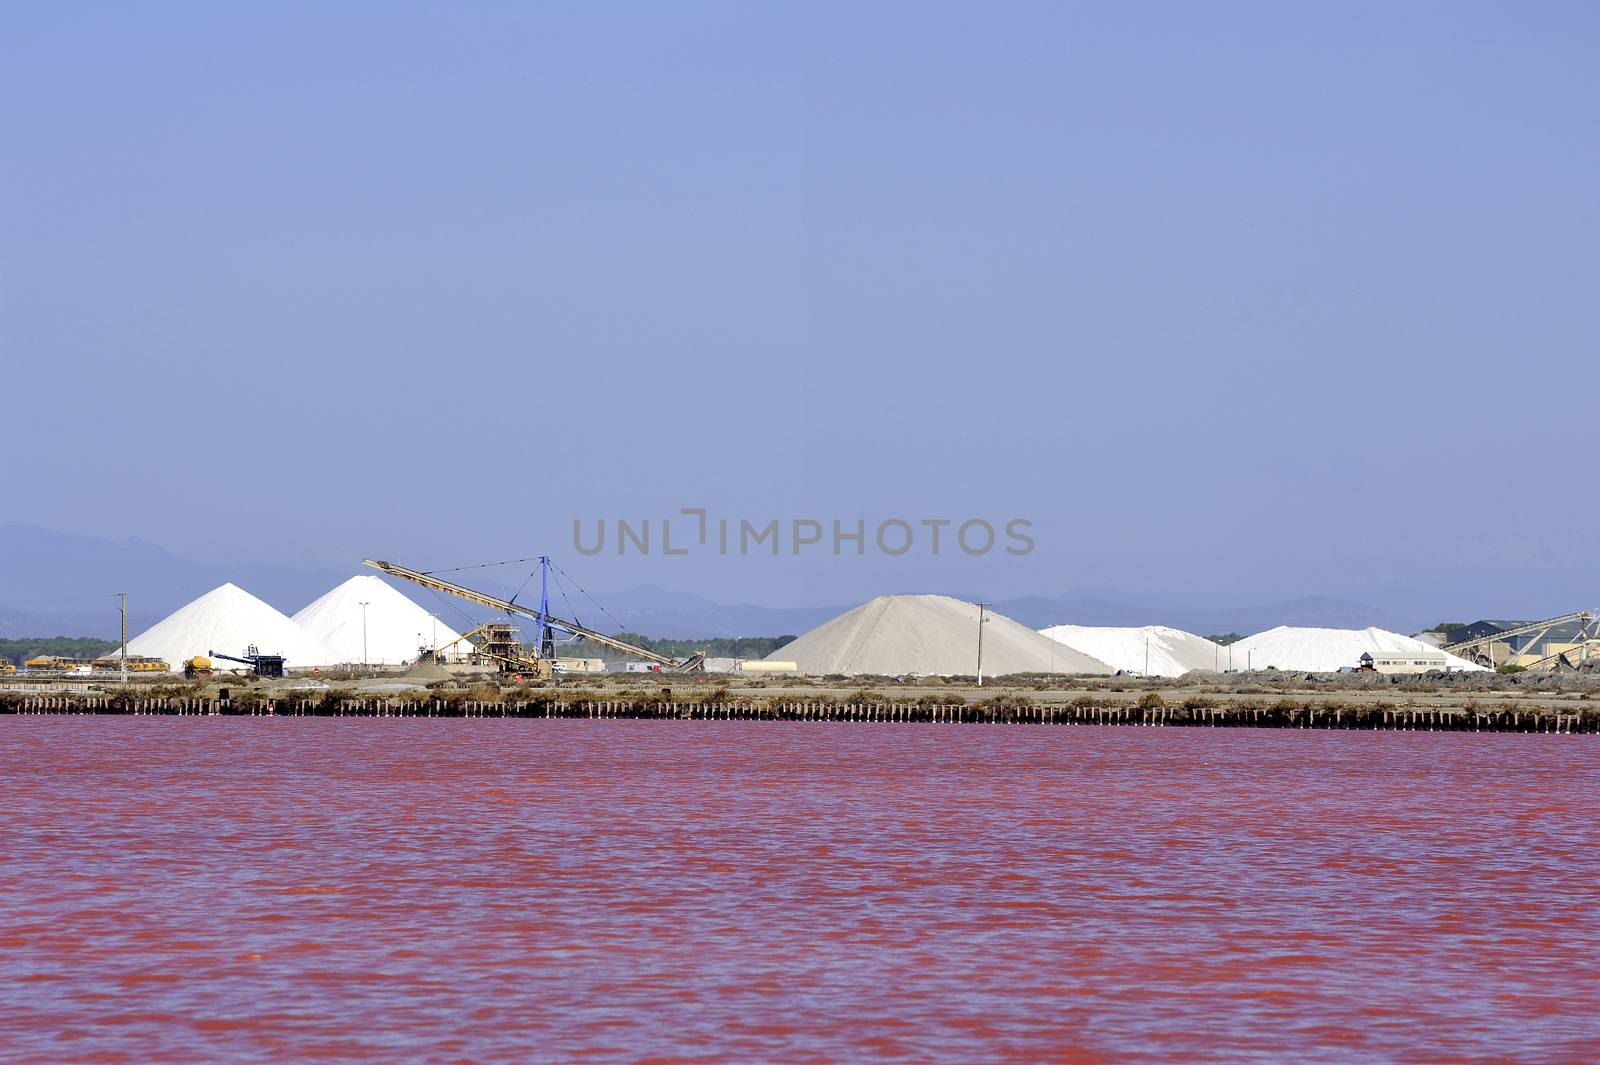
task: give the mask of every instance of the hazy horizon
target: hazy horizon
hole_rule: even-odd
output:
[[[0,603],[0,635],[115,635],[118,598],[112,587],[128,595],[130,625],[138,632],[190,600],[224,583],[234,584],[290,615],[353,575],[376,575],[371,567],[296,568],[254,562],[207,564],[190,560],[136,537],[115,541],[64,534],[35,527],[0,524],[0,586],[8,597]],[[1463,620],[1425,607],[1410,611],[1332,596],[1292,595],[1270,599],[1186,598],[1181,592],[1140,594],[1113,587],[1077,586],[997,599],[960,586],[934,585],[904,590],[909,593],[950,595],[971,601],[987,600],[993,609],[1039,629],[1054,624],[1114,625],[1167,625],[1198,633],[1257,632],[1282,624],[1418,631],[1441,620]],[[591,585],[581,559],[576,571],[556,560],[551,587],[552,613],[600,626],[668,637],[763,635],[804,631],[871,598],[764,600],[757,590],[741,598],[719,601],[692,590],[652,584],[613,588]],[[528,599],[538,588],[536,562],[473,567],[457,572],[442,570],[440,575],[492,594]],[[431,612],[466,622],[474,615],[457,600],[396,578],[381,578]],[[1511,616],[1491,611],[1472,613],[1471,618]]]

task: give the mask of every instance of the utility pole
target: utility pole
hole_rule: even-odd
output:
[[[977,645],[977,686],[981,687],[983,683],[982,653],[983,645],[983,626],[986,622],[985,614],[986,604],[979,602]]]
[[[362,601],[358,604],[362,607],[363,615],[363,667],[368,669],[367,608],[369,605],[369,601]]]
[[[126,592],[119,592],[121,623],[121,683],[126,685],[129,677],[128,668],[127,631]]]
[[[1149,677],[1149,664],[1150,638],[1148,632],[1145,635],[1144,677]]]

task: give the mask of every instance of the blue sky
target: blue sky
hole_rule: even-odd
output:
[[[1587,4],[347,5],[12,5],[0,33],[0,336],[10,476],[30,485],[0,500],[0,519],[113,538],[138,536],[202,559],[344,566],[371,555],[436,566],[551,552],[596,590],[652,583],[728,601],[836,603],[887,591],[956,590],[1004,598],[1091,585],[1215,604],[1330,593],[1409,610],[1513,616],[1596,605],[1590,553],[1600,507],[1585,475],[1600,272],[1600,174],[1593,74],[1600,10]],[[572,521],[663,517],[687,505],[738,518],[1028,518],[1038,547],[1027,557],[576,557]]]

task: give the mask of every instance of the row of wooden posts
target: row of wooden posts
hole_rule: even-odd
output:
[[[774,720],[885,723],[952,723],[1064,724],[1203,727],[1253,727],[1435,731],[1590,733],[1600,731],[1600,710],[1561,711],[1547,708],[1453,708],[1396,706],[1334,707],[1237,704],[1224,706],[1062,705],[935,704],[884,702],[656,702],[546,699],[522,702],[428,699],[354,698],[328,700],[297,698],[239,701],[210,698],[95,696],[33,695],[0,703],[0,713],[90,715],[556,718],[719,720]]]

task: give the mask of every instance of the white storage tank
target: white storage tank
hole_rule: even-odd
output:
[[[801,671],[795,661],[746,660],[738,663],[738,672],[746,674],[759,675],[772,675],[797,674]]]

